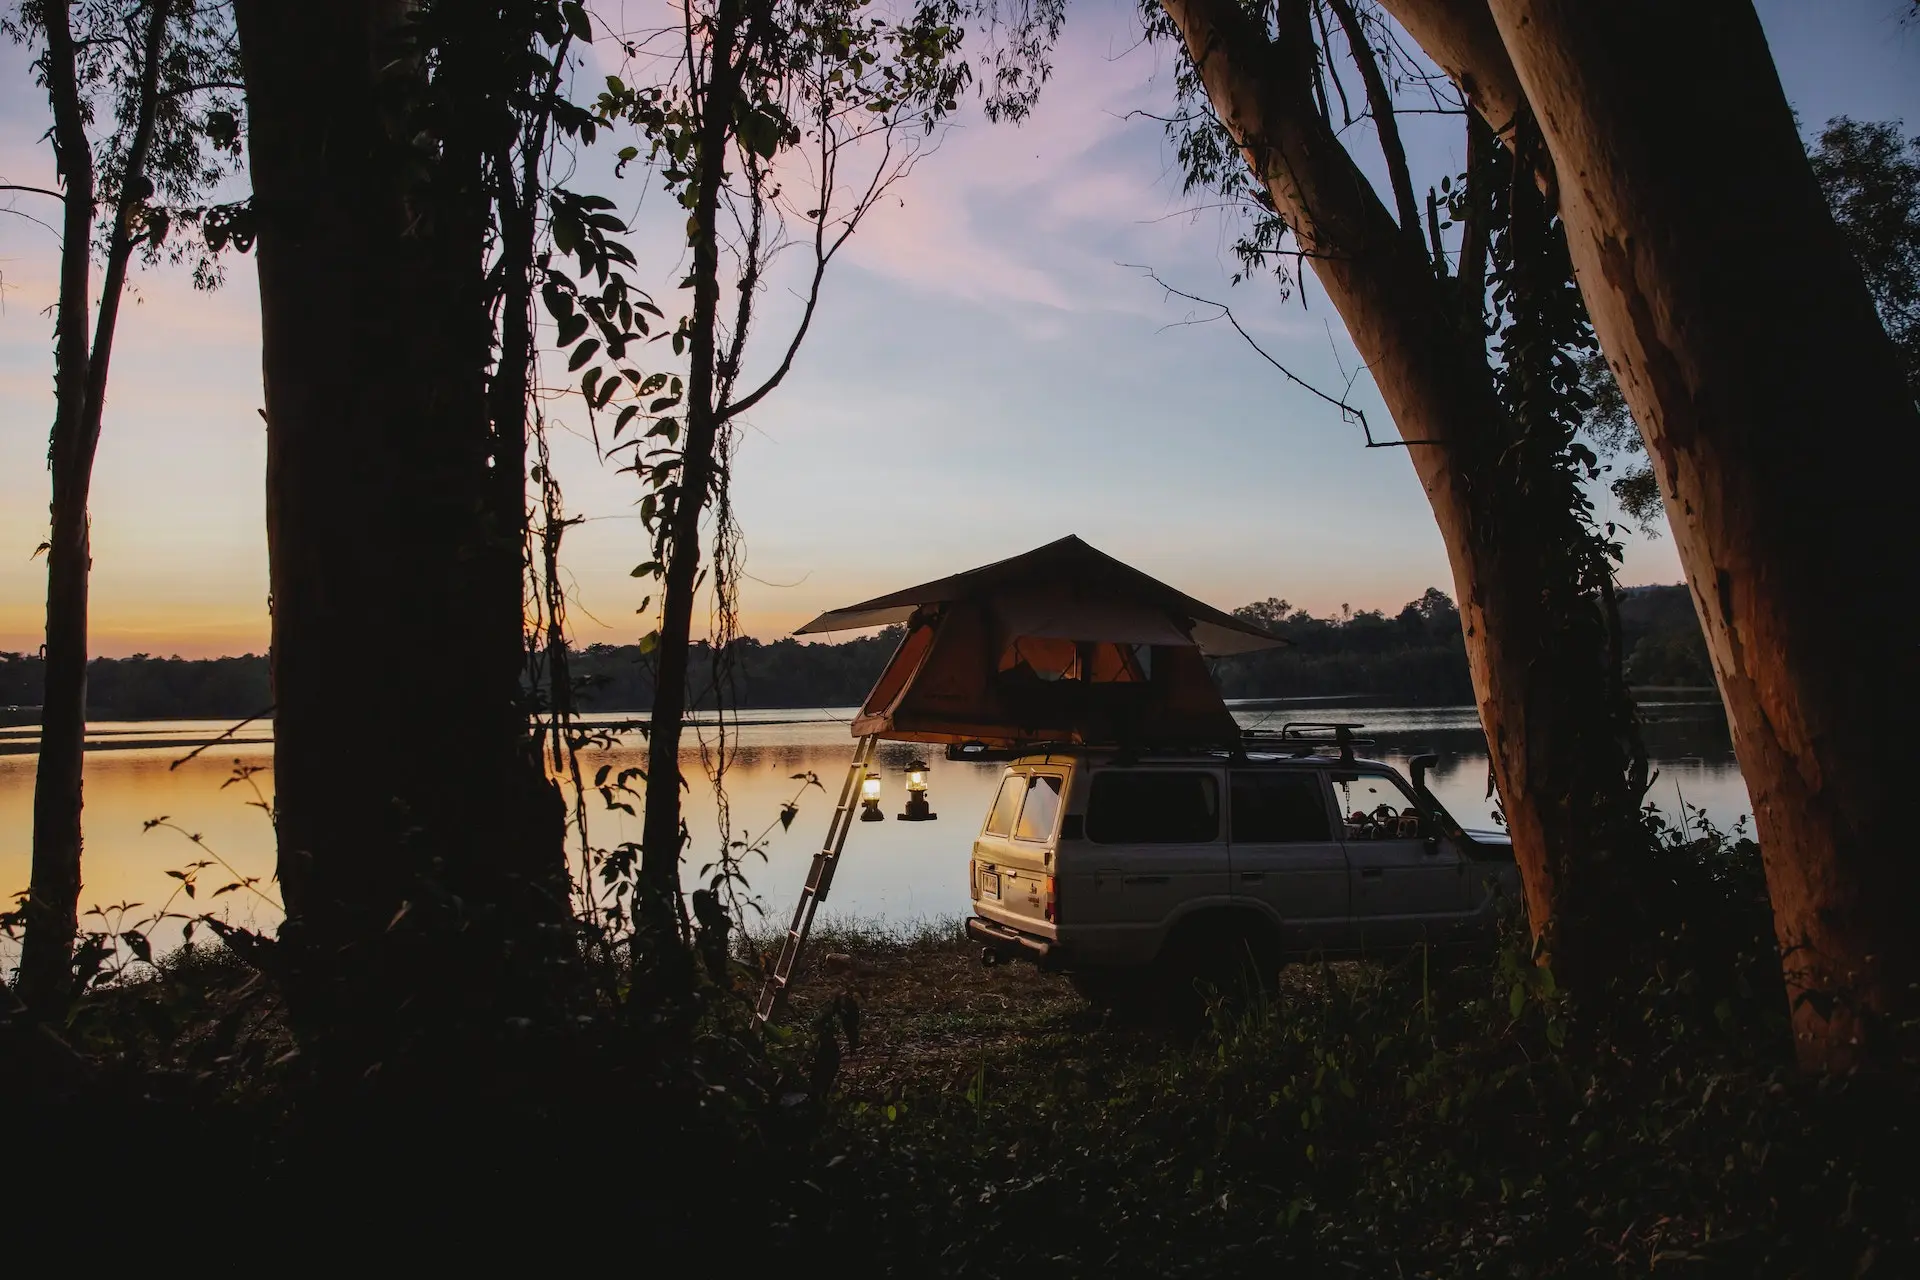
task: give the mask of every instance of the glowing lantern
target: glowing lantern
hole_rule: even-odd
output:
[[[878,773],[868,772],[862,784],[861,793],[862,812],[859,819],[864,822],[873,822],[884,821],[884,816],[880,810],[881,781]]]
[[[915,822],[937,820],[937,815],[930,810],[927,779],[928,766],[921,759],[914,759],[907,766],[907,799],[905,811],[897,815],[899,820]]]

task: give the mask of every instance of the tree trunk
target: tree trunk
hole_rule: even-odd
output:
[[[701,560],[699,528],[714,478],[714,454],[719,425],[715,375],[718,343],[719,264],[717,220],[737,81],[734,42],[742,17],[739,0],[722,0],[716,11],[706,79],[702,94],[692,234],[693,312],[690,320],[686,434],[665,543],[663,595],[649,741],[649,763],[643,825],[643,860],[638,907],[646,942],[666,954],[680,925],[679,862],[683,845],[679,758],[687,701],[687,677],[693,607]]]
[[[59,169],[66,181],[57,348],[56,417],[49,448],[52,494],[40,751],[36,776],[32,868],[21,975],[22,994],[40,1018],[62,1018],[72,994],[71,960],[81,882],[83,780],[90,559],[88,502],[121,294],[136,239],[131,225],[154,131],[160,61],[171,4],[159,0],[148,11],[135,124],[125,159],[114,226],[109,236],[101,299],[91,350],[86,346],[96,174],[78,87],[68,4],[49,3],[44,14],[48,43],[45,62]]]
[[[1437,279],[1423,249],[1399,227],[1310,100],[1312,46],[1303,5],[1282,5],[1282,39],[1274,41],[1231,0],[1161,0],[1181,34],[1213,105],[1298,239],[1395,418],[1445,541],[1455,581],[1476,695],[1534,929],[1548,944],[1563,979],[1597,990],[1619,962],[1617,905],[1626,894],[1619,812],[1632,813],[1627,753],[1608,737],[1607,648],[1602,630],[1567,612],[1583,594],[1565,557],[1541,554],[1538,511],[1501,470],[1507,438],[1487,361],[1479,305]]]
[[[1535,0],[1495,0],[1491,9],[1562,177],[1561,203],[1583,294],[1619,382],[1645,436],[1725,700],[1762,847],[1802,1065],[1835,1071],[1910,1057],[1920,1016],[1920,935],[1911,926],[1920,866],[1911,853],[1910,770],[1895,746],[1916,701],[1913,637],[1889,604],[1919,596],[1905,452],[1920,425],[1899,361],[1815,184],[1757,18],[1747,0],[1657,6],[1644,0],[1597,6]]]
[[[485,386],[492,336],[482,276],[487,194],[474,140],[450,132],[432,162],[423,161],[407,111],[428,92],[422,60],[393,44],[404,2],[375,0],[319,6],[240,0],[237,15],[248,95],[262,315],[280,880],[289,914],[280,934],[288,996],[300,1029],[346,1071],[383,1059],[413,1039],[497,1034],[505,1017],[541,1015],[565,960],[567,904],[561,801],[542,771],[522,699],[521,578],[501,571],[501,508],[491,468],[524,473],[524,458],[494,441]],[[447,99],[432,119],[457,132],[478,106]]]

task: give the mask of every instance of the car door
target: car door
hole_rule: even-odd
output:
[[[1028,913],[1020,911],[1022,893],[1018,878],[1022,858],[1014,842],[1014,829],[1032,779],[1025,768],[1009,768],[981,832],[974,842],[971,875],[971,888],[975,911],[984,917],[1019,929]]]
[[[1439,940],[1450,932],[1470,905],[1469,863],[1456,843],[1436,837],[1414,798],[1392,774],[1345,772],[1332,775],[1336,800],[1344,817],[1343,834],[1351,894],[1351,909],[1364,948],[1411,945],[1424,939]]]
[[[1234,769],[1229,777],[1230,871],[1235,898],[1255,904],[1279,924],[1288,950],[1310,950],[1348,945],[1350,884],[1345,847],[1336,834],[1330,794],[1319,769]]]
[[[1170,767],[1153,769],[1111,768],[1095,771],[1091,778],[1084,829],[1092,886],[1085,909],[1095,914],[1104,935],[1099,949],[1117,961],[1144,963],[1156,953],[1170,922],[1187,907],[1230,902],[1228,854],[1223,821],[1222,775],[1218,770]],[[1069,894],[1070,909],[1078,901]]]

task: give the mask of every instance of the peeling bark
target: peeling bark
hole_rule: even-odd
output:
[[[1619,383],[1641,426],[1702,621],[1754,808],[1803,1067],[1836,1071],[1912,1060],[1920,1009],[1919,859],[1913,857],[1909,765],[1894,747],[1915,705],[1917,657],[1902,605],[1919,595],[1907,468],[1894,465],[1920,427],[1896,354],[1815,183],[1757,18],[1747,0],[1661,5],[1642,0],[1592,6],[1548,0],[1493,0],[1492,12],[1562,178],[1561,204],[1583,293]],[[1394,4],[1412,30],[1414,3]]]

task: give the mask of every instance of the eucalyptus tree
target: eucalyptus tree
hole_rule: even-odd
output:
[[[1579,357],[1593,342],[1549,201],[1530,180],[1538,139],[1466,118],[1466,179],[1430,185],[1423,210],[1396,122],[1393,82],[1415,73],[1392,55],[1392,34],[1376,13],[1349,0],[1285,0],[1255,8],[1234,0],[1161,0],[1147,14],[1150,29],[1177,37],[1183,51],[1178,82],[1191,111],[1175,122],[1190,180],[1252,197],[1260,209],[1247,255],[1253,263],[1291,256],[1309,266],[1333,303],[1392,414],[1448,550],[1492,772],[1523,874],[1531,922],[1562,979],[1599,992],[1628,959],[1620,935],[1641,933],[1648,908],[1638,811],[1647,778],[1634,709],[1624,686],[1611,576],[1620,550],[1610,530],[1596,522],[1583,485],[1595,476],[1595,456],[1575,438],[1588,403],[1580,387]],[[1377,192],[1342,139],[1359,118],[1370,119],[1387,175],[1388,195]],[[1358,92],[1348,94],[1344,77],[1357,73]]]
[[[1390,0],[1393,11],[1461,84],[1498,85],[1508,102],[1488,116],[1538,120],[1581,286],[1612,368],[1641,429],[1705,633],[1755,813],[1802,1065],[1837,1070],[1911,1059],[1920,1022],[1920,943],[1906,917],[1920,884],[1920,866],[1906,852],[1905,769],[1895,750],[1920,674],[1896,607],[1919,588],[1904,469],[1887,465],[1920,426],[1901,356],[1809,164],[1751,0],[1582,6],[1536,0]]]
[[[51,479],[50,532],[43,546],[48,568],[44,678],[29,893],[18,916],[25,930],[20,973],[21,996],[42,1017],[63,1017],[75,983],[70,970],[80,894],[90,566],[89,499],[93,466],[103,427],[111,357],[128,273],[136,260],[193,262],[196,283],[211,286],[220,274],[211,251],[238,232],[232,207],[199,204],[238,160],[235,54],[223,5],[202,0],[28,0],[4,20],[6,34],[36,50],[33,71],[48,95],[53,124],[47,134],[62,188],[37,191],[61,201],[61,258],[55,316],[55,411],[48,456]],[[175,228],[205,222],[209,242],[178,233]],[[101,262],[96,308],[94,260]]]

